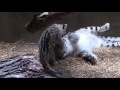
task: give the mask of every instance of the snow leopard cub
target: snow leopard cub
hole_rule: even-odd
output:
[[[120,37],[113,38],[111,37],[112,38],[108,37],[109,38],[102,37],[95,35],[99,32],[104,32],[110,29],[110,25],[111,24],[107,23],[102,26],[91,26],[84,28],[80,28],[80,29],[73,32],[71,32],[67,34],[62,38],[64,42],[64,48],[66,52],[64,53],[63,57],[70,56],[68,55],[73,55],[73,54],[83,58],[88,61],[92,64],[95,65],[97,63],[98,57],[93,53],[93,49],[96,48],[98,48],[102,46],[120,46]]]

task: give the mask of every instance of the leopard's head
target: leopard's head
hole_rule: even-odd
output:
[[[62,37],[65,36],[67,27],[69,25],[65,24],[54,24],[55,28],[56,26],[57,31],[57,35],[58,37]]]
[[[68,36],[68,38],[72,44],[76,44],[78,42],[79,38],[79,36],[75,33],[69,33]]]

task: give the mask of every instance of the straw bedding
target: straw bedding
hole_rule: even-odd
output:
[[[55,65],[54,67],[63,71],[70,71],[70,73],[71,73],[73,77],[78,78],[120,78],[120,48],[116,47],[115,48],[109,47],[102,47],[98,49],[93,50],[95,51],[94,52],[99,58],[97,65],[92,65],[88,63],[87,63],[82,59],[78,57],[69,57],[64,60],[62,60],[61,59],[60,64]],[[26,42],[22,40],[18,41],[14,43],[7,43],[0,41],[0,60],[5,60],[3,59],[8,58],[15,55],[21,55],[25,54],[32,53],[37,57],[38,57],[38,47],[36,43],[32,43]]]

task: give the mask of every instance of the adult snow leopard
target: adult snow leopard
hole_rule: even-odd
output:
[[[111,24],[107,23],[102,26],[90,26],[85,28],[81,28],[73,32],[71,32],[67,34],[63,37],[62,36],[62,40],[64,43],[64,48],[65,52],[63,56],[63,57],[67,57],[66,56],[74,54],[85,59],[85,60],[90,61],[91,64],[95,65],[97,63],[98,57],[93,53],[93,49],[96,48],[98,48],[102,46],[108,46],[106,47],[111,46],[120,46],[120,37],[107,37],[109,38],[102,37],[95,35],[99,32],[104,32],[110,29],[110,25]]]
[[[67,74],[63,73],[62,73],[57,70],[56,71],[53,67],[52,69],[52,65],[54,65],[54,63],[58,60],[58,56],[56,55],[58,55],[63,51],[60,51],[65,49],[62,49],[63,45],[64,45],[61,40],[63,39],[61,39],[66,33],[67,24],[54,24],[50,26],[42,33],[42,34],[39,41],[39,49],[40,57],[40,61],[44,68],[45,72],[52,75],[56,77],[63,78],[72,77]],[[57,51],[56,49],[57,49],[58,46],[60,50]]]

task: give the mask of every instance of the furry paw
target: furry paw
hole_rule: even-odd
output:
[[[97,63],[98,58],[95,54],[87,52],[88,51],[83,51],[79,54],[79,58],[80,57],[84,58],[86,62],[90,62],[92,65],[96,65]]]
[[[110,29],[110,23],[108,23],[104,24],[102,27],[101,25],[100,32],[104,32]]]

